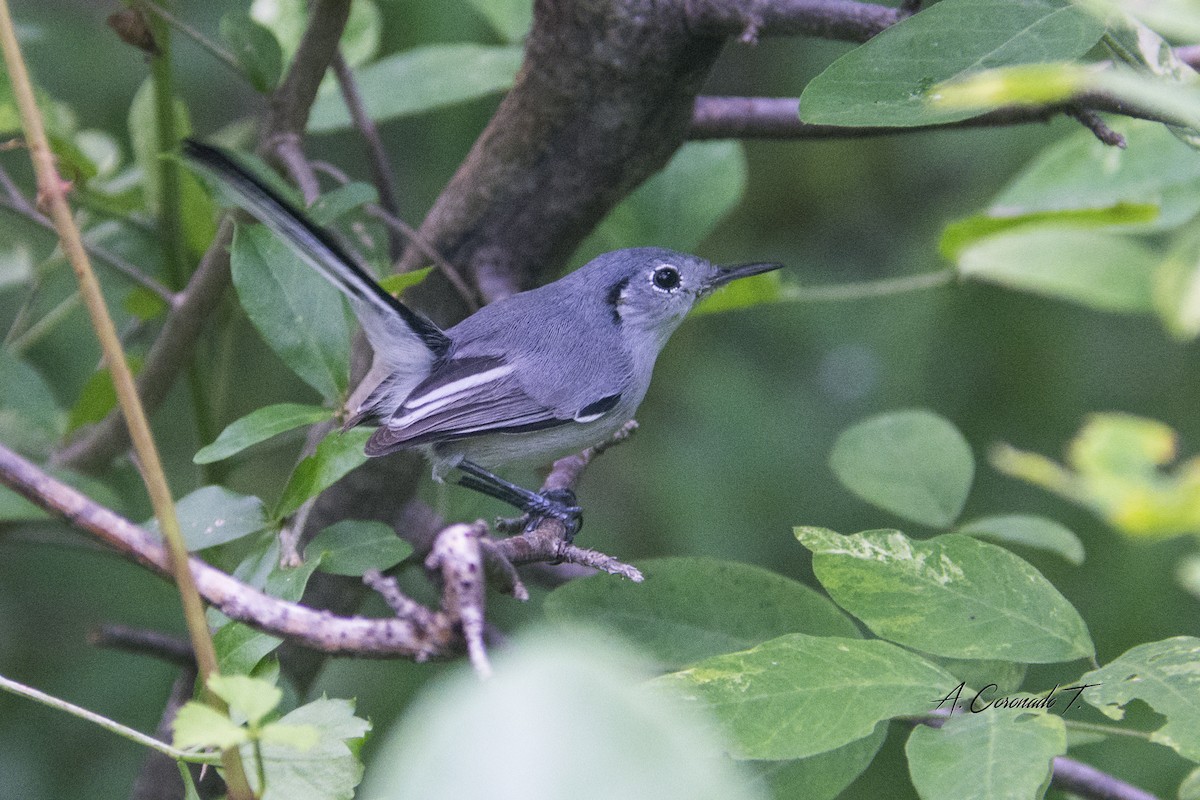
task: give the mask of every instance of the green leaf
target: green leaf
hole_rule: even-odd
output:
[[[834,600],[881,637],[933,654],[955,658],[984,659],[1038,663],[1067,661],[1090,656],[1095,652],[1085,624],[1071,604],[1032,566],[1003,548],[953,533],[922,541],[910,539],[897,531],[869,531],[848,537],[822,528],[803,527],[795,529],[798,540],[813,553],[813,571]]]
[[[117,406],[117,398],[110,368],[103,367],[92,374],[84,384],[76,403],[69,413],[67,427],[69,433],[83,426],[101,421]],[[141,370],[143,359],[137,356],[127,356],[126,360],[130,370],[136,376]]]
[[[976,215],[948,224],[944,230],[938,246],[941,256],[954,261],[964,248],[982,239],[1002,232],[1045,224],[1063,224],[1078,228],[1083,228],[1138,225],[1155,221],[1159,213],[1158,206],[1150,203],[1134,204],[1121,202],[1111,207],[1034,212],[1005,216],[996,216],[989,214]]]
[[[268,93],[278,84],[282,71],[283,61],[282,51],[278,41],[269,29],[255,21],[246,12],[234,11],[222,15],[219,25],[220,34],[241,66],[252,86],[259,92]]]
[[[906,749],[913,784],[923,800],[957,800],[964,797],[978,797],[990,800],[1023,800],[1041,797],[1049,780],[1053,759],[1066,753],[1067,743],[1064,721],[1056,715],[1020,709],[990,709],[984,712],[965,714],[951,718],[940,728],[917,725],[909,736]]]
[[[649,179],[614,209],[609,214],[581,246],[575,257],[576,261],[585,261],[605,252],[630,246],[659,246],[686,252],[694,251],[720,220],[742,200],[746,184],[746,163],[742,145],[734,141],[690,142],[678,150],[664,169]]]
[[[220,461],[281,433],[332,418],[333,412],[329,409],[319,406],[286,403],[262,407],[232,423],[224,429],[214,442],[200,449],[193,458],[193,463],[204,464]]]
[[[122,308],[128,313],[143,321],[149,321],[162,317],[168,309],[166,302],[157,294],[145,287],[139,286],[132,289],[125,296],[122,302]]]
[[[1060,555],[1072,564],[1079,565],[1083,563],[1085,556],[1083,544],[1074,533],[1061,524],[1047,518],[1030,515],[1013,514],[983,517],[964,524],[957,529],[958,533],[1007,544],[1017,544],[1048,551]]]
[[[264,725],[259,734],[259,740],[266,744],[275,744],[302,751],[308,751],[318,744],[320,737],[320,733],[316,727],[309,725],[293,725],[276,722]]]
[[[936,84],[995,67],[1075,58],[1087,52],[1104,33],[1104,23],[1083,9],[1063,0],[943,0],[881,33],[840,58],[808,84],[801,97],[800,116],[805,122],[849,126],[909,126],[947,123],[974,116],[979,110],[945,110],[928,107],[924,94]]]
[[[419,47],[383,58],[369,65],[355,70],[355,76],[368,114],[373,120],[380,121],[413,115],[507,91],[511,87],[523,56],[522,48],[515,46],[495,46],[461,43]],[[322,93],[314,104],[309,120],[308,132],[321,133],[349,129],[352,123],[340,94]]]
[[[307,0],[254,0],[250,9],[251,17],[273,33],[283,52],[285,62],[290,62],[308,25]],[[378,9],[371,0],[352,0],[350,12],[339,43],[339,49],[349,65],[358,66],[373,57],[378,48],[380,32],[382,22]]]
[[[1200,800],[1200,767],[1195,768],[1188,775],[1181,783],[1178,790],[1178,800]]]
[[[860,774],[870,765],[886,737],[887,726],[879,724],[871,734],[834,750],[801,759],[786,761],[760,761],[744,763],[744,767],[752,772],[760,782],[769,788],[771,796],[777,798],[802,798],[806,800],[834,800]]]
[[[958,257],[958,269],[963,276],[993,283],[1009,288],[1071,301],[1100,310],[1125,313],[1149,312],[1153,310],[1152,291],[1154,272],[1161,258],[1148,248],[1129,239],[1104,233],[1056,225],[1018,230],[985,238],[963,250]]]
[[[266,634],[241,622],[230,622],[219,628],[213,635],[214,646],[218,659],[218,670],[225,675],[248,675],[271,653],[283,643],[282,638]]]
[[[270,726],[275,731],[262,740],[263,763],[266,775],[266,789],[261,800],[350,800],[355,796],[354,789],[362,779],[363,767],[356,754],[361,740],[371,728],[370,722],[354,716],[354,706],[352,701],[322,698],[295,709]],[[249,746],[243,746],[242,755],[246,763],[253,763],[254,754]],[[304,733],[305,728],[316,733],[315,741],[310,733]],[[310,746],[302,749],[297,746],[309,742]],[[251,775],[252,784],[257,784],[256,776]]]
[[[1200,761],[1200,637],[1179,636],[1134,647],[1107,665],[1087,673],[1080,679],[1080,683],[1099,684],[1084,691],[1082,697],[1108,717],[1119,720],[1124,716],[1123,706],[1134,700],[1141,700],[1166,718],[1166,723],[1151,734],[1151,740],[1169,747],[1191,761]]]
[[[823,596],[800,583],[758,567],[703,558],[665,558],[639,563],[648,581],[634,587],[599,575],[563,584],[547,597],[543,608],[550,619],[577,623],[605,625],[639,646],[665,666],[675,668],[714,655],[745,649],[790,632],[851,637],[859,635],[855,624]]]
[[[281,690],[270,682],[242,675],[227,675],[217,674],[210,677],[207,682],[208,688],[229,705],[231,711],[243,717],[252,726],[257,726],[265,717],[276,709],[282,700],[283,694]]]
[[[1154,274],[1153,296],[1156,312],[1170,334],[1180,341],[1190,341],[1200,335],[1200,232],[1193,228],[1180,238]]]
[[[264,529],[268,525],[263,502],[257,497],[238,494],[220,486],[213,485],[200,488],[177,501],[176,510],[182,534],[189,551],[194,552],[235,540]],[[149,529],[158,531],[157,520],[152,519],[143,524]]]
[[[1009,183],[992,202],[988,214],[994,216],[1013,216],[1057,211],[1102,209],[1125,205],[1159,205],[1160,214],[1153,227],[1166,229],[1180,225],[1200,212],[1200,154],[1181,142],[1160,124],[1143,120],[1118,118],[1105,121],[1125,137],[1128,145],[1124,150],[1102,144],[1088,129],[1074,132],[1044,150]]]
[[[430,266],[423,268],[402,273],[390,274],[379,280],[379,284],[390,294],[398,295],[407,289],[420,283],[433,271],[434,267]]]
[[[532,24],[532,3],[528,0],[470,0],[471,6],[486,19],[499,36],[511,43],[519,43],[526,35]]]
[[[946,670],[970,687],[977,689],[990,685],[995,685],[997,691],[1004,693],[1012,693],[1017,691],[1024,681],[1028,668],[1026,664],[1012,661],[965,659],[959,659],[925,654],[929,660]]]
[[[333,431],[322,440],[314,454],[303,459],[294,470],[285,488],[274,515],[274,519],[280,519],[294,512],[309,498],[314,497],[367,460],[362,448],[374,430],[370,429],[355,428],[345,432]]]
[[[932,701],[958,682],[950,674],[914,654],[884,641],[789,634],[742,652],[718,656],[655,680],[653,684],[711,710],[730,740],[731,753],[736,758],[780,760],[805,757],[831,750],[871,734],[879,722],[898,716],[927,713]]]
[[[370,569],[385,570],[397,564],[412,553],[412,546],[400,538],[390,526],[380,522],[357,520],[344,520],[324,529],[305,548],[307,557],[319,557],[321,570],[327,573],[351,576],[360,576]]]
[[[662,798],[666,800],[749,800],[760,797],[720,754],[722,749],[706,720],[639,685],[647,673],[635,665],[635,656],[620,643],[573,631],[552,630],[519,637],[497,653],[494,677],[485,682],[463,669],[428,687],[379,746],[362,791],[363,798],[522,798],[526,800],[611,800],[615,798]],[[538,754],[536,775],[512,765],[527,762],[531,753]],[[463,753],[470,753],[471,769],[462,769]]]
[[[345,393],[348,382],[351,329],[343,301],[337,291],[312,269],[298,261],[289,248],[264,227],[239,225],[234,236],[231,255],[233,281],[246,312],[267,343],[293,371],[328,400],[335,400]]]
[[[378,191],[371,185],[357,180],[340,186],[320,196],[307,210],[310,218],[318,224],[328,226],[349,212],[366,204],[378,201]]]
[[[172,724],[174,746],[179,749],[200,748],[224,749],[242,744],[248,740],[248,731],[243,727],[233,722],[229,717],[198,701],[190,701],[179,709]]]
[[[279,565],[279,548],[276,540],[264,552],[253,555],[236,570],[234,576],[253,586],[261,586],[263,593],[291,602],[297,602],[302,598],[307,582],[320,563],[319,555],[307,559],[298,567],[284,567]],[[272,652],[282,643],[282,639],[257,630],[242,623],[228,621],[214,633],[214,645],[217,651],[219,671],[223,674],[252,674],[264,658]]]
[[[48,456],[50,451],[63,432],[64,416],[53,393],[38,371],[5,349],[0,348],[0,440],[13,449],[38,456]]]
[[[692,315],[723,312],[733,310],[738,310],[764,304],[780,302],[788,299],[782,279],[777,271],[732,281],[702,300],[692,311]]]
[[[934,527],[948,527],[958,516],[969,492],[974,475],[974,461],[969,447],[959,431],[947,420],[927,410],[908,410],[879,415],[861,422],[843,432],[836,441],[830,455],[830,466],[843,485],[864,500],[909,520]]]
[[[119,510],[123,504],[121,499],[108,485],[93,477],[80,474],[64,468],[49,466],[43,468],[52,476],[83,493],[99,504],[110,509]],[[48,514],[32,503],[9,489],[0,487],[0,522],[35,520],[43,520],[49,518]],[[0,410],[0,422],[4,413]]]
[[[134,163],[141,171],[143,196],[146,210],[157,215],[162,203],[162,195],[158,125],[152,79],[148,77],[135,94],[130,106],[128,121],[129,134],[133,152]],[[216,228],[214,208],[207,194],[196,177],[188,171],[181,171],[180,182],[184,238],[189,252],[197,257],[205,251],[215,235]],[[190,119],[186,106],[176,97],[173,104],[177,135],[182,138],[191,135]]]

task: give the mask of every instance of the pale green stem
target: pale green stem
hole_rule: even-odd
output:
[[[190,753],[173,747],[157,739],[89,710],[43,692],[0,675],[0,688],[11,693],[34,701],[92,723],[137,744],[154,750],[178,761],[212,764],[220,763],[220,754]]]

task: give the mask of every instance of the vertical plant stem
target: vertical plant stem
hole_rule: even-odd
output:
[[[171,157],[180,142],[180,122],[176,112],[171,54],[171,30],[166,21],[156,14],[152,0],[145,5],[152,12],[146,15],[158,50],[150,59],[154,100],[158,158],[156,164],[160,189],[158,213],[158,226],[168,278],[173,290],[178,291],[185,285],[190,272],[183,223],[183,171],[177,159]],[[188,366],[187,380],[198,440],[204,445],[216,438],[212,420],[209,414],[205,389],[207,382],[199,360],[194,358]],[[213,482],[209,467],[203,466],[205,482]]]
[[[142,475],[157,519],[171,557],[173,576],[179,590],[185,618],[200,673],[206,679],[217,672],[215,649],[206,623],[204,607],[189,567],[187,549],[182,537],[171,494],[156,446],[119,339],[66,198],[67,185],[58,174],[29,76],[20,50],[7,0],[0,0],[0,46],[19,111],[26,142],[37,178],[39,200],[48,206],[64,252],[77,278],[81,293],[111,374],[121,408],[142,469]],[[237,800],[252,798],[237,750],[231,749],[222,754],[231,796]],[[220,701],[209,693],[209,702]]]

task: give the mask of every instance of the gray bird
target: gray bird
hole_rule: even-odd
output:
[[[463,474],[458,483],[501,500],[529,514],[532,524],[547,515],[564,521],[570,538],[582,523],[572,492],[537,493],[503,480],[489,470],[508,463],[540,463],[606,440],[634,415],[649,386],[655,360],[672,333],[698,300],[730,281],[780,268],[778,263],[754,263],[722,268],[698,257],[660,248],[631,248],[605,253],[557,281],[492,303],[445,331],[386,292],[334,238],[220,149],[188,139],[183,146],[184,155],[230,190],[240,205],[287,242],[298,256],[346,295],[375,352],[372,368],[347,403],[352,414],[345,425],[379,425],[364,447],[369,457],[418,448],[431,461],[436,481],[456,467]]]

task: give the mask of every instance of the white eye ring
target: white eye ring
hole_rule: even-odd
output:
[[[678,288],[681,282],[681,276],[679,270],[675,267],[669,264],[662,264],[655,268],[651,276],[652,285],[658,290],[670,292]]]

